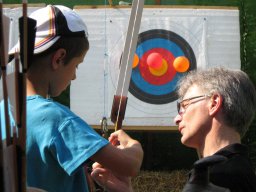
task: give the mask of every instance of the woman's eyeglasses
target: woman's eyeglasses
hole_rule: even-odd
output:
[[[190,104],[200,101],[203,99],[208,98],[206,97],[210,97],[210,95],[205,95],[207,94],[203,95],[202,95],[189,98],[182,100],[177,102],[177,110],[179,115],[183,114]],[[203,98],[196,101],[192,102],[190,102],[194,99],[197,99],[198,98]]]

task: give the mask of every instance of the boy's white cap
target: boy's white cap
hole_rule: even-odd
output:
[[[35,43],[34,54],[38,54],[46,50],[52,46],[61,36],[72,37],[88,37],[88,31],[86,26],[79,15],[76,12],[69,8],[61,5],[49,5],[33,12],[29,17],[37,21]],[[14,54],[15,50],[19,50],[19,42],[9,51],[9,55]]]

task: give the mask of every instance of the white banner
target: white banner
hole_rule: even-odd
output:
[[[176,104],[176,98],[174,95],[177,81],[184,73],[173,72],[173,68],[172,64],[177,57],[183,56],[189,60],[189,70],[200,68],[206,68],[216,66],[226,66],[232,68],[240,68],[240,42],[239,13],[238,9],[206,9],[184,8],[144,8],[136,53],[139,57],[139,65],[141,65],[143,57],[151,52],[160,52],[166,55],[162,57],[166,62],[168,67],[168,71],[158,76],[144,67],[138,67],[133,69],[130,89],[125,117],[124,126],[133,126],[143,128],[152,127],[156,129],[163,127],[170,129],[174,127],[173,118],[177,115]],[[77,74],[77,79],[72,83],[70,96],[71,102],[71,109],[91,125],[100,125],[101,118],[105,115],[109,119],[112,106],[112,102],[116,87],[119,70],[119,66],[122,53],[130,15],[130,8],[81,8],[76,10],[81,16],[87,25],[89,32],[90,49],[85,58],[84,63],[80,65]],[[11,9],[5,8],[4,13],[12,19],[10,37],[10,48],[16,43],[18,38],[18,18],[21,14],[21,8]],[[29,8],[29,13],[37,8]]]
[[[234,68],[240,68],[240,43],[239,20],[239,10],[211,9],[185,9],[163,8],[144,8],[140,31],[142,41],[149,36],[150,36],[144,46],[144,50],[148,45],[150,50],[157,46],[166,49],[166,45],[160,43],[157,45],[156,39],[159,39],[158,33],[164,34],[164,39],[176,43],[177,48],[185,49],[189,46],[194,54],[196,62],[196,68],[205,68],[219,65]],[[113,97],[115,92],[119,70],[119,66],[125,39],[129,19],[130,9],[126,8],[122,9],[76,9],[88,26],[89,32],[90,49],[84,62],[78,70],[77,80],[72,83],[71,90],[71,108],[86,120],[90,125],[99,125],[101,117],[105,115],[109,118],[111,110]],[[168,102],[155,104],[146,99],[142,96],[129,93],[127,108],[123,125],[130,126],[140,126],[144,127],[151,126],[156,126],[156,130],[163,125],[168,127],[174,126],[173,119],[177,115],[176,100]],[[174,89],[176,81],[173,78],[174,83],[170,86],[165,87],[160,85],[159,91],[156,86],[151,87],[148,83],[146,86],[149,90],[141,90],[146,92],[149,91],[150,95],[157,96],[159,92],[159,98],[161,101],[161,92],[167,89]],[[180,41],[175,40],[178,34]],[[156,91],[151,90],[156,89]]]

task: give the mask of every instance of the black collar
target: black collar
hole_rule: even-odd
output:
[[[227,157],[232,156],[236,154],[239,154],[243,156],[248,156],[248,147],[245,145],[238,143],[234,143],[236,144],[232,144],[225,147],[216,152],[214,155],[222,155]]]

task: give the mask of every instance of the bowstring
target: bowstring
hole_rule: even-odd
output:
[[[122,86],[120,98],[118,108],[117,119],[115,125],[115,131],[117,131],[117,127],[120,114],[121,109],[122,99],[124,91],[125,80],[127,75],[128,66],[129,62],[128,64],[129,59],[127,59],[126,64],[125,74],[124,76],[124,80],[122,84]],[[136,21],[139,3],[138,3],[136,8],[135,19],[133,20],[132,35],[132,40],[134,35],[134,30],[135,26],[134,24]],[[129,48],[128,57],[126,58],[129,58],[131,54],[131,49],[132,41],[130,41],[129,44]],[[120,79],[120,74],[121,70],[119,72],[119,77]],[[128,30],[127,33],[128,35]],[[129,23],[128,24],[129,26]]]
[[[104,37],[105,35],[104,40],[104,68],[103,72],[104,78],[103,76],[104,85],[103,92],[104,90],[104,94],[103,103],[104,101],[103,108],[103,117],[106,117],[107,109],[106,110],[107,102],[106,96],[107,92],[106,93],[107,89],[107,85],[106,81],[108,73],[107,72],[107,59],[108,55],[107,50],[107,31],[106,33],[107,25],[106,27],[107,23],[107,0],[105,0],[105,12],[104,19],[105,17],[104,24]]]

